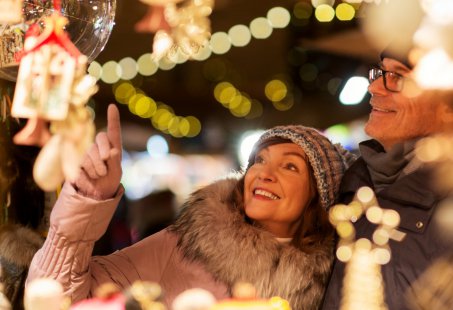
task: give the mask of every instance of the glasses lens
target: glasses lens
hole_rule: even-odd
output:
[[[379,68],[372,68],[369,72],[369,80],[370,84],[372,83],[380,77],[383,76],[383,80],[384,86],[386,89],[390,91],[397,92],[401,91],[403,87],[404,77],[394,72],[388,71],[383,70]]]
[[[385,85],[388,90],[397,92],[402,90],[403,82],[403,77],[400,75],[396,73],[392,72],[386,72],[385,75],[385,79],[386,85]]]

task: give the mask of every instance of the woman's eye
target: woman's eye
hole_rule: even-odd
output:
[[[255,157],[255,163],[260,163],[264,162],[264,161],[263,157],[258,155],[258,156]]]
[[[289,170],[295,171],[299,171],[298,167],[294,164],[290,163],[286,164],[285,167]]]

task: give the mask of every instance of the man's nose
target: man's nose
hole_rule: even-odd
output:
[[[384,85],[384,81],[383,76],[380,76],[380,77],[371,82],[368,87],[368,92],[372,95],[382,95],[386,93],[387,91]]]

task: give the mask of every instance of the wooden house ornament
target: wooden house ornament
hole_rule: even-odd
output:
[[[32,25],[27,32],[20,64],[11,114],[15,117],[30,119],[23,130],[23,135],[20,131],[13,141],[19,144],[36,144],[42,146],[45,141],[42,136],[49,136],[44,131],[48,129],[42,124],[46,121],[66,120],[70,102],[71,92],[80,58],[85,58],[70,40],[63,27],[68,23],[66,18],[57,13],[44,20],[45,26],[43,32],[39,33],[39,25]],[[30,132],[35,136],[29,139]],[[80,61],[85,65],[86,61]]]

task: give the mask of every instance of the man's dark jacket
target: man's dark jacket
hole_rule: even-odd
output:
[[[390,240],[391,256],[391,261],[382,267],[385,290],[385,300],[389,310],[394,310],[410,309],[406,306],[405,293],[410,288],[410,284],[418,278],[436,259],[452,251],[451,241],[445,239],[433,219],[434,212],[442,197],[433,190],[432,174],[427,168],[416,170],[416,171],[401,178],[376,194],[380,207],[395,210],[400,214],[401,220],[398,230],[406,234],[405,238],[400,242]],[[365,162],[363,158],[359,158],[348,170],[343,178],[340,190],[340,203],[349,203],[358,189],[363,186],[368,186],[374,189],[372,181]],[[345,264],[336,260],[330,282],[327,289],[322,310],[340,309],[342,284]],[[377,226],[367,221],[366,217],[362,217],[355,223],[356,239],[365,238],[370,239]],[[365,143],[378,151],[384,150],[374,139],[363,143]]]

